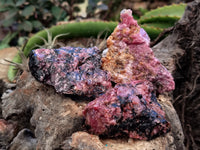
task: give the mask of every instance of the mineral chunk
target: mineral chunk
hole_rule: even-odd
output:
[[[159,61],[159,60],[155,58],[152,50],[149,46],[150,40],[147,34],[143,29],[139,27],[136,20],[133,19],[131,10],[125,10],[127,9],[121,11],[121,23],[116,27],[114,31],[110,36],[107,41],[108,51],[106,57],[102,58],[102,65],[103,69],[111,73],[112,80],[117,83],[125,83],[130,82],[133,80],[147,80],[153,83],[155,87],[160,93],[173,90],[175,85],[174,84],[173,78],[163,65]]]
[[[88,104],[83,113],[86,119],[86,124],[90,126],[90,131],[95,134],[113,136],[113,137],[118,136],[127,135],[132,138],[136,139],[149,140],[166,133],[170,130],[170,126],[168,122],[164,118],[165,114],[152,91],[153,88],[151,83],[146,81],[138,81],[140,80],[127,84],[117,84],[114,88],[110,89],[104,94]]]
[[[63,47],[58,49],[37,49],[32,51],[30,55],[29,66],[30,70],[32,74],[37,80],[42,82],[46,84],[54,86],[57,92],[66,94],[70,94],[85,95],[89,97],[92,96],[97,96],[103,93],[111,87],[110,76],[104,71],[100,69],[101,65],[101,58],[100,51],[96,47],[88,48]]]

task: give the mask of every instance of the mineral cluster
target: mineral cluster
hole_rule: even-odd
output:
[[[100,58],[101,60],[100,50],[96,47],[89,48],[69,47],[64,47],[57,49],[37,49],[32,51],[30,55],[29,66],[30,70],[32,74],[37,80],[42,82],[46,84],[54,86],[57,92],[67,94],[71,94],[84,95],[89,97],[92,96],[97,96],[100,94],[105,93],[107,89],[111,88],[110,76],[104,71],[101,68],[100,70],[101,64]]]
[[[164,116],[165,114],[160,105],[157,101],[155,95],[152,90],[153,90],[151,82],[145,81],[141,81],[137,80],[128,84],[118,84],[113,88],[109,90],[103,95],[97,98],[93,101],[88,104],[83,113],[84,113],[86,120],[86,124],[90,125],[90,130],[92,133],[100,135],[117,136],[127,135],[132,138],[137,139],[145,140],[149,140],[163,134],[168,132],[170,129],[170,124],[166,121]]]
[[[170,130],[170,125],[165,119],[165,114],[161,107],[157,101],[155,96],[156,92],[160,93],[172,90],[174,89],[174,83],[173,78],[169,72],[165,68],[154,56],[153,52],[149,46],[150,39],[145,31],[138,25],[136,20],[133,19],[131,10],[123,10],[121,13],[121,21],[107,41],[108,51],[105,57],[102,58],[102,68],[111,74],[111,80],[117,84],[113,89],[109,89],[106,93],[88,104],[83,113],[86,119],[86,124],[90,127],[90,131],[95,134],[101,135],[116,136],[127,135],[132,138],[136,139],[149,140],[166,133]]]
[[[158,92],[163,93],[161,92],[169,91],[173,90],[175,86],[173,79],[171,75],[159,61],[159,60],[155,58],[152,50],[149,46],[150,40],[146,32],[138,25],[136,20],[134,20],[132,14],[131,10],[125,9],[121,11],[121,23],[116,27],[114,31],[108,39],[107,42],[108,51],[106,57],[102,58],[102,67],[106,70],[111,73],[112,80],[117,83],[125,83],[129,82],[133,80],[147,80],[153,83]]]
[[[166,121],[164,112],[156,99],[156,92],[161,93],[173,90],[175,86],[171,75],[154,56],[153,52],[149,46],[150,39],[145,31],[138,25],[136,20],[133,19],[131,10],[123,10],[121,13],[121,21],[107,41],[108,51],[105,57],[101,58],[101,53],[96,47],[88,48],[63,47],[58,49],[37,49],[32,51],[30,55],[29,67],[32,74],[37,80],[49,85],[53,85],[57,92],[68,94],[83,95],[96,98],[85,107],[83,114],[86,120],[86,125],[90,128],[90,132],[99,135],[104,135],[114,137],[124,135],[136,139],[149,140],[166,133],[170,130],[170,124]],[[111,80],[114,83],[112,88]]]

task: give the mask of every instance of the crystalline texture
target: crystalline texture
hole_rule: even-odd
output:
[[[89,48],[85,48],[64,47],[57,49],[37,49],[32,51],[30,55],[29,66],[30,70],[32,74],[37,80],[49,85],[53,85],[57,92],[66,94],[70,94],[85,95],[89,97],[92,96],[97,96],[100,94],[104,93],[107,89],[111,88],[110,76],[104,71],[100,69],[101,65],[101,58],[100,51],[95,47]]]
[[[111,73],[112,80],[117,83],[127,83],[133,80],[147,80],[153,83],[158,92],[163,93],[161,92],[170,91],[174,89],[174,83],[173,78],[163,65],[159,61],[159,60],[155,58],[153,52],[149,46],[150,40],[147,34],[143,29],[139,27],[136,20],[133,19],[131,10],[123,10],[121,13],[121,23],[116,27],[114,31],[108,39],[107,41],[108,51],[106,57],[102,58],[102,65],[103,69]]]
[[[107,41],[108,51],[105,57],[102,58],[102,65],[103,69],[108,71],[111,75],[112,80],[117,83],[115,87],[109,90],[104,94],[88,104],[83,113],[86,119],[86,123],[90,128],[90,132],[100,135],[107,135],[113,137],[125,135],[132,138],[136,139],[149,140],[166,133],[170,131],[170,124],[166,121],[164,112],[156,99],[155,92],[157,91],[161,93],[167,91],[174,90],[174,82],[171,75],[154,56],[153,52],[149,46],[150,40],[146,32],[138,26],[137,21],[133,19],[131,10],[123,10],[121,13],[121,21]]]
[[[136,139],[149,140],[168,132],[170,129],[169,123],[165,120],[164,116],[165,114],[161,107],[157,101],[155,96],[152,91],[153,87],[151,83],[146,81],[138,81],[140,80],[127,84],[118,84],[113,88],[109,90],[103,95],[97,98],[93,101],[88,104],[83,113],[86,119],[86,124],[90,126],[90,131],[95,134],[106,135],[114,137],[117,136],[126,135],[132,138]]]

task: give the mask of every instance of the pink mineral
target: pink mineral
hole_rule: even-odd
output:
[[[101,69],[101,59],[100,50],[96,47],[87,48],[73,47],[64,47],[57,49],[37,49],[32,51],[30,55],[29,63],[29,67],[32,74],[37,80],[46,84],[53,86],[57,92],[65,94],[71,94],[82,95],[90,97],[92,96],[95,97],[106,92],[107,89],[111,88],[110,76],[105,71]]]
[[[156,99],[155,94],[152,90],[152,84],[147,81],[141,81],[137,80],[128,84],[117,84],[114,88],[110,89],[104,94],[88,104],[83,113],[86,119],[86,123],[90,128],[90,132],[100,135],[104,135],[113,137],[120,136],[127,136],[135,139],[148,140],[152,139],[160,135],[167,133],[170,129],[170,125],[165,119],[165,114],[160,105]]]
[[[128,83],[134,80],[147,80],[153,83],[155,89],[160,93],[173,90],[175,86],[173,78],[166,68],[161,64],[157,58],[155,58],[152,50],[149,46],[150,40],[146,32],[138,25],[136,20],[133,19],[131,10],[127,9],[121,11],[121,23],[116,27],[114,31],[109,37],[107,41],[108,51],[106,57],[102,58],[102,65],[103,69],[108,71],[111,75],[113,81],[117,83]]]

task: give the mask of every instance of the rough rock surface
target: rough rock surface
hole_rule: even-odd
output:
[[[84,132],[78,131],[80,132],[77,132],[73,133],[71,137],[70,137],[62,143],[62,148],[63,150],[67,150],[75,148],[79,150],[103,150],[105,149],[105,145],[101,142],[98,136],[89,134],[90,133]]]
[[[103,145],[98,142],[93,141],[93,147],[89,147],[91,144],[90,138],[91,134],[75,132],[76,131],[82,130],[82,124],[83,122],[81,114],[84,107],[88,102],[78,100],[74,101],[62,95],[58,95],[52,88],[37,82],[30,74],[24,73],[17,83],[17,89],[7,97],[3,98],[3,117],[7,120],[12,120],[16,117],[23,120],[21,124],[25,127],[27,127],[34,133],[36,138],[38,139],[37,148],[49,150],[59,148],[63,141],[71,139],[70,141],[76,140],[81,142],[73,142],[77,144],[72,145],[71,149],[81,149],[81,143],[89,150],[97,149],[97,145]],[[171,150],[184,149],[183,142],[184,138],[181,125],[178,117],[171,103],[174,98],[170,95],[159,95],[158,100],[166,113],[167,120],[170,122],[172,131],[163,137],[159,137],[150,141],[134,141],[131,139],[126,140],[122,139],[100,139],[100,141],[104,146],[106,150],[151,150],[153,149],[158,150]],[[185,52],[177,46],[176,40],[177,36],[174,34],[170,36],[163,42],[153,48],[155,56],[173,73],[177,67],[176,63],[179,58]],[[191,15],[192,11],[195,11],[198,3],[194,2],[195,5],[187,9],[189,16],[191,17],[196,15]],[[6,139],[6,134],[2,135],[1,139]],[[73,122],[74,118],[76,118],[78,122]],[[95,140],[99,140],[98,136],[96,136]],[[21,119],[24,117],[28,118],[26,120]],[[190,29],[187,33],[192,33]],[[187,22],[182,21],[183,25]],[[72,138],[70,134],[74,133]],[[71,127],[75,124],[75,128]],[[195,27],[199,29],[199,26]],[[189,36],[185,36],[186,39]],[[192,101],[188,101],[189,104]],[[67,104],[64,107],[63,104]],[[44,119],[41,122],[40,119]],[[196,124],[194,119],[194,125]],[[75,135],[80,134],[81,136]]]
[[[160,105],[157,101],[155,95],[152,90],[152,84],[146,81],[141,81],[137,80],[128,84],[118,84],[113,88],[109,90],[104,94],[91,102],[87,105],[83,113],[84,113],[86,120],[86,124],[90,126],[90,131],[95,134],[100,135],[107,135],[113,137],[128,136],[131,138],[143,140],[149,140],[169,132],[170,128],[169,124],[165,118],[165,114]]]
[[[87,104],[89,102],[84,100],[85,99],[80,100],[80,97],[76,98],[75,101],[70,98],[63,95],[57,94],[54,89],[50,86],[45,85],[36,81],[30,73],[24,72],[20,78],[17,83],[17,89],[8,95],[10,96],[3,98],[3,117],[12,120],[17,117],[18,122],[23,125],[22,129],[27,128],[31,130],[38,142],[36,144],[37,149],[46,150],[50,150],[58,148],[62,149],[61,146],[62,142],[69,138],[75,131],[87,130],[83,125],[84,121],[83,119],[82,112]],[[143,146],[144,149],[152,148],[159,149],[176,149],[175,142],[173,137],[170,133],[163,137],[162,136],[150,141],[134,141],[129,139],[128,142],[123,139],[114,140],[116,139],[107,139],[101,140],[106,150],[107,146],[111,150],[116,150],[124,148],[125,149],[129,149],[137,143],[137,146],[141,148],[141,146],[145,143],[146,147]],[[91,145],[91,141],[85,140],[85,147]],[[173,107],[171,106],[166,113],[170,112],[174,113]],[[93,142],[93,146],[98,146],[100,142]],[[177,124],[177,118],[170,118]],[[91,148],[91,150],[96,150],[95,148]],[[27,117],[26,121],[23,117]],[[20,141],[18,145],[20,148]],[[90,150],[90,148],[87,149]]]
[[[84,95],[89,97],[92,96],[97,96],[100,94],[104,93],[107,89],[111,88],[110,76],[104,71],[100,69],[101,65],[101,60],[100,50],[96,47],[89,48],[71,47],[63,47],[58,49],[37,49],[32,51],[30,55],[29,66],[30,70],[32,74],[37,80],[42,82],[46,84],[54,86],[57,92],[67,94],[71,94]]]
[[[28,129],[25,129],[21,130],[18,134],[13,140],[9,146],[9,148],[7,149],[12,150],[35,150],[36,146],[37,139],[35,138],[33,133]]]
[[[6,149],[7,148],[9,144],[12,140],[14,137],[16,133],[16,125],[10,122],[3,119],[0,119],[0,150],[2,149]]]
[[[38,141],[36,145],[37,148],[43,150],[49,150],[53,149],[58,148],[63,139],[70,135],[76,131],[81,130],[83,122],[83,117],[81,116],[82,112],[82,102],[78,103],[63,95],[57,94],[53,88],[44,85],[38,82],[34,79],[30,73],[24,72],[17,84],[17,89],[11,93],[8,97],[5,97],[2,101],[3,105],[2,110],[3,117],[7,118],[12,120],[12,116],[16,116],[19,122],[22,121],[23,128],[27,128],[31,130],[34,134]],[[26,120],[22,119],[26,116]]]
[[[149,141],[139,141],[131,139],[98,139],[100,138],[96,135],[92,135],[85,132],[74,132],[71,137],[64,141],[63,144],[62,149],[65,150],[111,150],[157,150],[176,150],[176,148],[174,145],[173,137],[169,134],[168,134],[164,137],[159,137],[153,140]]]
[[[106,57],[102,58],[102,65],[103,69],[108,71],[111,75],[113,81],[117,83],[125,83],[130,82],[133,80],[146,80],[152,82],[157,90],[161,93],[173,90],[175,86],[173,78],[166,68],[161,64],[157,58],[155,58],[153,52],[149,46],[150,40],[147,34],[143,29],[139,27],[136,20],[134,20],[132,14],[131,10],[122,10],[120,17],[121,21],[114,31],[109,37],[107,41],[108,51]]]

